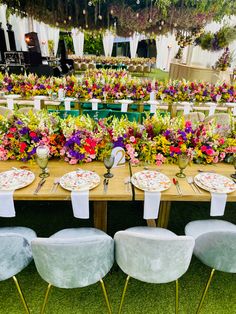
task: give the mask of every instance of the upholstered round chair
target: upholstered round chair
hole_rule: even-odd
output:
[[[120,303],[119,313],[121,313],[124,299],[130,277],[149,283],[166,283],[174,281],[176,282],[176,313],[178,313],[178,280],[188,269],[191,259],[194,245],[194,241],[193,237],[185,236],[178,236],[169,230],[161,228],[143,227],[134,227],[116,233],[114,237],[115,243],[115,257],[118,264],[122,271],[128,275],[126,281]]]
[[[114,261],[114,242],[112,238],[102,231],[94,228],[72,228],[62,230],[56,233],[49,238],[38,238],[32,241],[32,251],[36,267],[39,274],[48,284],[48,285],[41,312],[44,313],[50,289],[53,286],[61,288],[76,288],[88,286],[97,282],[100,281],[103,291],[109,313],[111,313],[111,309],[104,283],[102,279],[110,270]]]
[[[13,110],[10,109],[6,107],[0,106],[0,115],[5,117],[7,118],[11,118],[13,115]]]
[[[24,307],[26,313],[30,313],[29,309],[18,281],[16,275],[22,271],[32,260],[32,254],[31,250],[30,243],[36,237],[36,233],[32,229],[24,227],[2,227],[0,230],[0,281],[3,281],[12,277],[14,281]]]
[[[198,314],[200,311],[213,276],[216,270],[224,272],[232,273],[236,273],[236,225],[226,221],[222,220],[212,219],[207,220],[200,220],[191,222],[186,225],[185,230],[186,235],[191,236],[195,239],[194,255],[204,264],[212,268],[212,270],[198,307],[197,312]]]

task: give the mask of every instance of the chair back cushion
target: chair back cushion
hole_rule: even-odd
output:
[[[0,282],[7,279],[17,274],[22,270],[30,263],[32,259],[32,255],[30,245],[28,241],[20,234],[8,233],[0,234]]]
[[[104,277],[108,273],[112,266],[114,261],[114,242],[112,238],[107,235],[97,235],[93,236],[85,236],[81,238],[38,238],[32,241],[32,250],[37,270],[42,278],[53,285],[60,288],[74,288],[83,287],[95,283]]]
[[[215,231],[211,232],[205,233],[197,237],[195,246],[194,253],[202,262],[210,267],[215,269],[221,271],[232,273],[236,273],[236,231]]]
[[[115,255],[117,263],[124,272],[132,277],[145,282],[154,283],[167,283],[176,280],[186,272],[189,266],[191,259],[195,240],[188,236],[178,236],[174,237],[166,236],[161,236],[150,234],[143,234],[126,231],[120,231],[115,234]]]

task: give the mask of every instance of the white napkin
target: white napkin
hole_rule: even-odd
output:
[[[211,192],[211,201],[210,216],[223,216],[224,214],[226,203],[227,198],[227,194],[225,193],[215,193]]]
[[[128,103],[122,103],[121,106],[121,111],[123,112],[127,112],[128,108]]]
[[[191,110],[191,105],[189,104],[184,104],[184,114],[189,114]]]
[[[159,208],[161,196],[161,193],[159,192],[151,192],[145,191],[144,196],[144,214],[143,218],[146,219],[154,219],[158,218]]]
[[[72,207],[73,211],[74,217],[78,218],[87,219],[89,218],[89,190],[84,190],[86,191],[72,191],[71,194]]]
[[[15,209],[14,205],[13,196],[14,191],[0,191],[0,216],[3,217],[15,217],[16,213],[15,214]]]
[[[40,110],[41,108],[41,100],[39,99],[34,99],[34,107],[36,110]]]
[[[71,106],[70,103],[71,105],[71,100],[66,99],[64,100],[65,110],[69,110],[67,111],[71,110]]]
[[[8,109],[9,109],[13,110],[14,108],[14,99],[10,98],[8,98],[7,101],[7,105]]]
[[[98,110],[98,103],[96,102],[92,102],[92,110]]]

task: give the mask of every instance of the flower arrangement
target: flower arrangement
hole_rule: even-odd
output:
[[[76,97],[81,100],[88,100],[92,98],[97,98],[108,101],[131,98],[135,101],[145,101],[149,100],[151,91],[155,90],[156,94],[156,99],[169,103],[184,101],[203,102],[211,101],[218,102],[220,97],[220,102],[236,102],[236,83],[232,84],[227,83],[219,84],[212,84],[205,82],[170,81],[163,82],[161,81],[151,81],[146,79],[134,78],[125,70],[106,70],[89,70],[79,77],[72,76],[68,76],[64,78],[60,78],[50,77],[51,78],[39,77],[31,74],[27,76],[19,75],[3,75],[0,78],[0,90],[7,94],[19,94],[24,98],[30,98],[36,95],[46,95],[50,96],[53,93],[57,93],[60,88],[64,89],[66,97]]]
[[[48,113],[45,111],[40,111],[36,113],[31,112],[26,116],[16,112],[14,116],[8,120],[0,115],[0,160],[14,159],[23,161],[34,160],[37,146],[42,143],[48,146],[50,151],[50,156],[64,159],[67,163],[74,164],[84,162],[90,162],[94,160],[103,160],[103,157],[115,147],[124,147],[126,158],[135,164],[140,162],[153,163],[160,165],[163,163],[175,163],[179,154],[185,153],[189,155],[194,163],[216,163],[222,161],[230,162],[232,159],[232,155],[236,153],[236,135],[230,132],[227,137],[222,136],[220,130],[223,126],[215,125],[211,122],[205,124],[201,122],[198,126],[193,126],[190,121],[184,121],[183,117],[179,117],[172,119],[167,116],[162,117],[161,115],[147,116],[143,123],[131,122],[124,118],[118,119],[114,117],[112,118],[101,119],[97,121],[83,115],[76,117],[69,116],[65,119],[61,119],[54,113]]]
[[[220,57],[216,62],[214,68],[214,69],[224,71],[226,71],[228,67],[230,67],[232,59],[232,56],[230,52],[228,47],[226,48],[225,49],[223,53]]]

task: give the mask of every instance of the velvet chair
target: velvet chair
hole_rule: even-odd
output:
[[[191,236],[195,238],[195,242],[194,255],[204,264],[212,268],[210,275],[198,307],[197,312],[198,314],[200,311],[202,306],[213,276],[216,270],[224,272],[232,273],[236,273],[236,225],[226,221],[222,220],[212,219],[207,220],[200,220],[191,222],[186,225],[185,230],[186,235]]]
[[[0,229],[0,281],[3,281],[12,277],[14,281],[22,302],[26,313],[30,313],[29,309],[18,281],[16,275],[24,269],[31,262],[32,258],[32,254],[30,244],[31,240],[36,237],[36,233],[31,229],[24,227],[4,227]]]
[[[126,281],[121,299],[119,310],[121,314],[124,299],[130,277],[149,283],[166,283],[176,281],[176,313],[178,313],[178,278],[182,276],[187,270],[191,260],[194,244],[194,240],[192,237],[184,236],[178,236],[169,230],[161,228],[143,227],[134,227],[126,230],[117,232],[114,237],[115,243],[115,257],[118,264],[122,271],[128,275]]]
[[[72,228],[59,231],[49,238],[38,238],[32,241],[32,251],[38,273],[48,283],[48,287],[46,293],[41,311],[41,313],[44,313],[50,289],[53,286],[61,288],[76,288],[88,286],[97,282],[100,281],[109,313],[111,313],[111,308],[102,278],[108,273],[112,266],[114,261],[114,242],[112,238],[102,231],[94,228]]]

